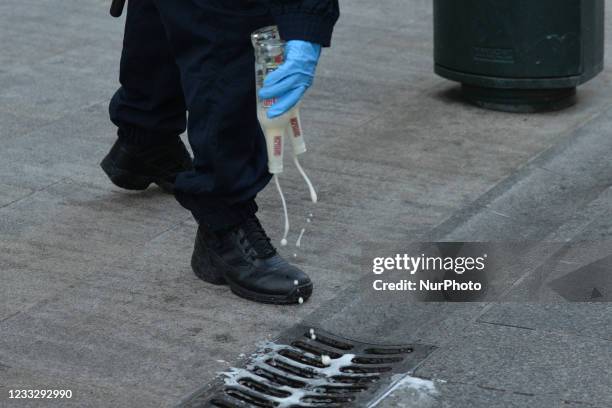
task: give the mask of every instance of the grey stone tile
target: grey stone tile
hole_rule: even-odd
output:
[[[496,324],[523,327],[545,331],[557,332],[588,337],[596,337],[607,340],[612,340],[612,305],[605,303],[582,303],[540,304],[497,304],[493,306],[484,315],[480,317],[479,321]]]
[[[612,358],[612,349],[610,341],[542,332],[538,331],[484,324],[476,324],[458,333],[454,343],[433,353],[416,371],[417,376],[438,379],[484,387],[528,394],[553,396],[557,399],[582,402],[605,406],[612,404],[612,395],[609,391],[612,386],[612,379],[609,362]]]
[[[478,315],[483,307],[479,304],[419,303],[406,302],[362,301],[363,295],[354,290],[354,297],[340,297],[337,302],[331,302],[318,310],[316,316],[309,317],[308,321],[318,325],[325,329],[356,340],[377,344],[387,344],[398,345],[416,342],[441,346],[453,341],[454,335],[460,331],[469,324],[470,319]]]
[[[1,304],[2,316],[22,310],[66,288],[88,280],[98,282],[113,276],[125,276],[131,274],[136,279],[141,278],[145,270],[152,274],[164,265],[154,258],[148,263],[149,269],[138,269],[139,264],[133,260],[145,257],[146,247],[143,243],[175,225],[173,221],[155,221],[148,216],[146,207],[134,207],[131,217],[127,210],[117,217],[113,208],[118,202],[101,200],[98,208],[91,208],[78,202],[94,190],[80,188],[69,182],[47,191],[36,193],[4,210],[0,232],[0,275],[6,284],[2,287],[4,294]],[[176,222],[185,215],[179,210]],[[102,208],[108,204],[108,211]]]
[[[601,193],[598,197],[571,217],[568,221],[551,234],[547,239],[551,241],[565,241],[574,240],[578,241],[585,240],[597,240],[608,241],[612,239],[612,188],[608,188]]]
[[[33,191],[30,189],[17,186],[13,186],[0,183],[0,208],[4,206],[8,205],[31,194]]]
[[[577,132],[575,138],[568,139],[548,151],[516,175],[497,186],[486,199],[473,205],[476,209],[473,216],[467,219],[460,228],[456,228],[448,239],[460,239],[467,236],[473,236],[476,230],[482,239],[499,239],[506,238],[529,239],[543,239],[551,235],[564,224],[582,224],[585,214],[579,210],[587,207],[607,190],[611,182],[612,166],[606,158],[612,147],[609,140],[601,130],[609,120],[609,113],[607,112],[590,121]]]
[[[115,78],[98,71],[99,67],[92,61],[87,62],[82,60],[80,65],[72,65],[66,57],[60,56],[43,63],[33,66],[23,66],[18,69],[0,74],[0,104],[3,110],[20,116],[37,120],[55,120],[66,114],[78,111],[83,108],[109,99],[114,90],[112,86]]]
[[[82,379],[65,373],[60,376],[54,375],[43,370],[31,371],[16,367],[11,367],[1,373],[0,391],[2,407],[10,408],[17,407],[33,408],[54,406],[84,408],[91,408],[105,406],[144,408],[155,406],[171,406],[171,402],[152,395],[139,393],[132,389],[116,386],[112,388],[106,388],[96,384],[82,382]],[[47,400],[35,399],[15,399],[11,400],[7,398],[9,390],[42,389],[68,390],[72,391],[72,397],[68,399]]]
[[[0,140],[4,141],[14,137],[22,137],[29,132],[50,123],[48,120],[35,119],[30,117],[25,117],[5,111],[0,106]]]
[[[25,64],[30,65],[86,44],[97,43],[98,51],[102,48],[112,49],[114,45],[113,38],[122,31],[122,25],[118,20],[115,25],[108,15],[108,6],[103,3],[94,1],[76,2],[72,1],[54,2],[25,0],[18,2],[3,2],[0,6],[0,37],[10,39],[3,43],[3,51],[0,57],[0,63],[3,70],[12,69],[18,69]],[[83,60],[92,57],[83,55]]]
[[[417,380],[400,387],[379,404],[379,408],[516,408],[531,407],[556,408],[603,407],[603,405],[596,405],[581,401],[568,401],[546,395],[533,395],[503,390],[458,383],[438,381],[422,384]],[[429,388],[432,383],[434,388]]]
[[[67,289],[53,298],[0,323],[4,335],[0,341],[0,360],[10,365],[16,365],[32,370],[49,370],[57,374],[68,371],[87,383],[96,383],[106,387],[125,386],[137,392],[177,398],[195,388],[236,362],[240,353],[249,353],[257,342],[268,339],[283,329],[295,324],[308,309],[295,307],[285,309],[283,316],[279,316],[277,308],[238,300],[226,289],[203,284],[190,274],[177,278],[153,281],[145,275],[150,272],[133,268],[130,277],[112,278],[101,269],[99,276],[81,279],[78,286]]]
[[[116,130],[109,124],[106,109],[103,105],[96,105],[65,117],[20,137],[7,138],[4,142],[0,157],[4,160],[0,161],[0,175],[4,183],[38,190],[67,177],[74,180],[108,187],[112,190],[112,185],[99,167],[99,163],[114,142]]]
[[[228,367],[228,363],[236,358],[238,351],[248,352],[256,340],[262,340],[282,326],[264,326],[261,321],[253,322],[247,317],[233,314],[230,321],[220,315],[215,319],[203,318],[202,313],[221,312],[221,307],[201,309],[181,307],[181,298],[174,298],[168,290],[155,306],[156,294],[143,294],[125,289],[124,284],[118,293],[116,287],[106,289],[92,286],[76,291],[67,291],[58,299],[2,322],[3,335],[0,347],[1,359],[11,365],[17,365],[33,370],[49,370],[56,375],[66,372],[76,376],[85,382],[101,384],[107,387],[125,386],[141,393],[151,393],[177,398],[201,384],[202,378],[210,378]],[[252,334],[246,338],[236,336],[236,326]],[[210,293],[200,293],[203,299],[210,298]]]
[[[0,274],[3,284],[0,288],[0,321],[14,316],[18,313],[25,310],[39,302],[52,297],[70,285],[55,276],[49,276],[48,271],[33,270],[29,270],[19,266],[7,265],[3,262]]]
[[[546,169],[561,174],[573,177],[587,176],[609,185],[611,177],[611,167],[609,157],[609,150],[612,145],[610,142],[609,131],[612,119],[612,111],[609,110],[604,112],[597,118],[591,121],[576,131],[575,136],[572,141],[558,147],[564,150],[564,154],[558,156],[540,165]]]
[[[522,277],[506,295],[505,300],[522,302],[526,301],[546,303],[589,302],[610,302],[610,292],[612,288],[612,283],[608,271],[611,260],[610,251],[610,243],[605,241],[586,241],[584,242],[569,242],[545,254],[540,255],[534,268],[526,270]],[[599,296],[595,292],[599,290]]]
[[[64,180],[32,195],[27,199],[3,208],[3,228],[0,234],[17,233],[19,237],[24,238],[32,231],[32,237],[48,232],[60,235],[64,230],[66,235],[73,234],[78,237],[77,228],[85,228],[85,236],[89,237],[98,234],[102,235],[107,234],[107,238],[121,235],[126,238],[131,237],[135,240],[142,240],[162,232],[184,219],[187,214],[176,202],[172,196],[153,189],[142,193],[128,194],[117,191],[109,191],[95,186],[80,184],[71,180]],[[120,228],[123,223],[124,228]]]

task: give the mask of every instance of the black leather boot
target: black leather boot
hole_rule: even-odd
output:
[[[115,185],[128,190],[145,190],[150,184],[155,183],[165,191],[171,193],[174,188],[174,183],[178,173],[193,169],[192,160],[185,146],[180,139],[168,144],[152,146],[146,146],[128,145],[119,138],[101,163],[101,167]]]
[[[210,283],[219,285],[227,283],[235,294],[246,299],[262,303],[283,304],[301,303],[310,297],[313,287],[311,280],[304,272],[289,263],[277,253],[256,216],[254,216],[235,228],[218,233],[212,233],[204,226],[199,226],[192,258],[192,268],[198,277]]]

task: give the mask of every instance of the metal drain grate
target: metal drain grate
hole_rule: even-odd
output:
[[[435,347],[418,344],[399,346],[381,346],[348,340],[320,330],[307,327],[299,326],[287,332],[276,341],[265,345],[259,352],[254,354],[244,368],[234,369],[226,374],[224,379],[220,379],[197,392],[179,406],[183,408],[317,408],[364,407],[398,379],[398,374],[404,374],[411,371],[432,352]]]

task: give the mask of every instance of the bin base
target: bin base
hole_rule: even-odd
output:
[[[564,109],[573,105],[576,103],[576,87],[555,89],[517,89],[489,88],[470,85],[464,83],[462,86],[462,94],[469,101],[480,107],[487,109],[507,112],[522,113],[529,113],[553,111]]]

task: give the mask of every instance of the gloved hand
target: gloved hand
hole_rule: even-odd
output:
[[[306,91],[312,84],[316,68],[321,52],[321,46],[314,43],[298,40],[291,40],[286,43],[285,56],[285,61],[279,68],[267,75],[264,84],[259,93],[260,99],[277,99],[275,103],[268,109],[267,114],[270,119],[277,117],[285,113],[294,107],[300,100]]]

